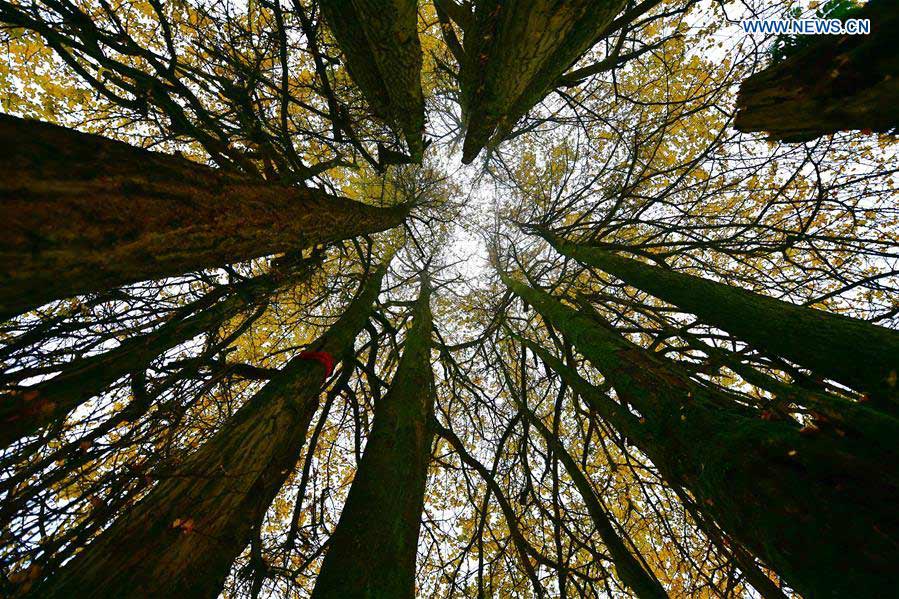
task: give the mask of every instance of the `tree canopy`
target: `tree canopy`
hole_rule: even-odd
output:
[[[898,11],[889,0],[838,3],[698,0],[324,0],[0,0],[0,220],[0,595],[12,597],[765,597],[887,597],[899,582],[899,173],[897,162]],[[872,33],[796,40],[743,32],[741,20],[811,17],[871,18]]]

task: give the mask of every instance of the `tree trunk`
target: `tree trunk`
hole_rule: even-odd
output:
[[[392,0],[388,2],[368,0],[341,0],[321,3],[321,8],[333,35],[345,57],[345,66],[350,76],[362,92],[377,116],[400,129],[405,136],[413,162],[420,162],[423,155],[424,101],[421,83],[422,53],[418,35],[418,3],[412,0]]]
[[[217,597],[234,560],[250,541],[253,531],[263,519],[268,508],[299,459],[308,426],[316,410],[326,371],[322,363],[297,355],[272,380],[250,399],[222,429],[147,495],[56,574],[35,589],[34,596],[60,598],[87,596],[102,598],[145,597]],[[386,270],[386,264],[370,277],[341,318],[309,347],[314,350],[342,356],[368,320]]]
[[[415,597],[415,562],[433,434],[434,381],[430,363],[431,331],[432,323],[429,301],[430,292],[427,281],[423,281],[421,292],[415,307],[412,325],[407,334],[403,354],[389,392],[376,405],[372,429],[338,524],[332,536],[312,595],[314,599],[356,597],[381,598]]]
[[[870,19],[871,33],[866,35],[819,36],[795,54],[744,80],[739,91],[734,128],[746,132],[767,131],[770,139],[792,142],[807,141],[823,135],[846,130],[867,130],[887,133],[899,128],[899,55],[895,48],[899,33],[899,13],[894,0],[873,0],[851,16],[855,18]]]
[[[0,145],[9,149],[0,164],[0,217],[6,232],[0,239],[0,320],[50,301],[144,280],[160,278],[389,229],[403,222],[408,207],[377,208],[327,194],[315,189],[284,187],[209,168],[177,157],[147,151],[123,143],[38,122],[0,115]]]
[[[187,341],[204,332],[217,327],[240,312],[264,300],[278,289],[299,283],[314,272],[311,264],[295,265],[284,272],[276,270],[239,284],[230,290],[223,287],[183,308],[183,314],[193,314],[185,318],[177,317],[153,331],[124,341],[116,348],[106,352],[78,359],[66,366],[64,370],[49,380],[0,395],[0,447],[5,447],[51,423],[67,416],[70,412],[89,399],[99,394],[120,378],[132,372],[145,370],[151,361],[169,349]],[[226,294],[225,300],[217,301]]]
[[[899,477],[893,463],[875,463],[857,457],[854,447],[867,445],[868,440],[841,436],[834,431],[802,432],[788,421],[765,421],[758,411],[743,407],[728,393],[693,381],[680,368],[619,336],[610,326],[602,326],[597,314],[584,314],[564,305],[548,294],[502,276],[508,287],[535,308],[547,322],[559,329],[614,387],[619,398],[637,411],[644,431],[633,439],[669,482],[689,490],[706,512],[724,530],[755,553],[804,596],[888,596],[899,580],[895,569],[899,524],[894,508],[899,497]]]
[[[478,0],[463,37],[464,59],[460,65],[459,82],[461,90],[461,103],[466,130],[462,162],[471,163],[484,146],[501,142],[521,117],[551,91],[557,81],[574,62],[597,42],[597,37],[624,6],[625,0],[579,0],[561,3],[548,0]]]
[[[630,444],[645,448],[651,440],[637,418],[624,407],[617,403],[581,377],[576,371],[551,354],[546,349],[530,340],[513,335],[530,349],[570,388],[586,403],[589,409],[625,436]],[[786,599],[784,593],[766,576],[754,564],[743,548],[733,546],[728,549],[734,556],[749,583],[766,599]],[[706,530],[707,534],[712,537],[711,531]],[[702,527],[705,522],[696,522]]]
[[[654,267],[595,248],[578,245],[545,235],[560,253],[616,276],[629,285],[638,288],[699,317],[702,321],[726,331],[760,349],[788,359],[819,374],[866,394],[891,411],[895,410],[899,401],[899,386],[896,381],[899,370],[899,332],[856,319],[794,304],[698,277]]]

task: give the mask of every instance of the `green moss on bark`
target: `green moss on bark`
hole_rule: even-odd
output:
[[[805,434],[788,421],[766,421],[725,392],[695,382],[669,362],[627,341],[611,328],[599,325],[595,315],[579,313],[547,294],[503,276],[508,287],[535,308],[543,318],[559,329],[614,387],[619,397],[638,411],[649,434],[635,437],[634,442],[651,458],[669,483],[689,490],[707,515],[780,574],[791,586],[807,596],[881,596],[897,585],[895,564],[899,522],[894,508],[899,492],[895,463],[872,463],[858,447],[866,442],[825,432]]]
[[[548,239],[560,253],[605,271],[636,287],[699,317],[703,321],[728,332],[754,346],[797,363],[823,376],[837,381],[877,399],[882,399],[895,409],[899,398],[897,375],[899,371],[899,332],[856,319],[794,304],[694,276],[655,267],[599,249],[567,242],[547,234]]]

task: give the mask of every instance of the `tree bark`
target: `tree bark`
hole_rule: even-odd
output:
[[[626,437],[630,444],[645,448],[652,441],[637,418],[623,406],[617,403],[581,377],[574,368],[569,367],[541,346],[528,339],[513,335],[530,349],[570,388],[586,403],[589,409]],[[737,561],[747,580],[765,599],[786,599],[784,593],[766,576],[758,569],[742,547],[730,546],[729,550]],[[704,527],[710,538],[713,532]],[[701,526],[705,526],[706,522],[697,522]],[[720,540],[712,538],[716,543]]]
[[[369,438],[337,526],[331,538],[312,596],[316,599],[355,597],[362,598],[411,598],[415,596],[415,562],[433,434],[434,383],[430,360],[432,318],[429,305],[430,291],[428,282],[424,280],[404,346],[404,352],[389,391],[375,407],[374,420]]]
[[[167,478],[57,573],[35,589],[33,596],[60,598],[87,596],[109,599],[127,597],[217,597],[233,561],[251,540],[252,532],[263,519],[268,508],[299,459],[309,423],[316,410],[326,371],[322,363],[299,356],[289,361],[275,377],[250,399],[212,439],[191,455]],[[329,352],[332,356],[343,356],[369,318],[387,267],[383,265],[366,283],[341,318],[309,347],[313,350]]]
[[[873,0],[853,14],[853,18],[870,19],[871,33],[867,35],[820,36],[795,54],[744,80],[739,91],[734,128],[746,132],[766,131],[770,139],[791,142],[807,141],[823,135],[846,130],[866,130],[887,133],[899,129],[899,55],[894,48],[899,34],[899,13],[893,0]]]
[[[760,349],[785,358],[865,394],[878,401],[873,405],[888,405],[888,411],[895,411],[899,404],[899,386],[896,381],[899,370],[899,332],[856,319],[794,304],[698,277],[655,267],[602,250],[568,242],[547,234],[547,238],[560,253],[616,276],[629,285],[636,287],[699,317],[703,321],[728,332]]]
[[[308,188],[284,187],[203,166],[177,157],[151,152],[95,135],[84,134],[53,125],[0,115],[0,145],[9,149],[0,164],[0,217],[6,232],[0,239],[0,320],[56,299],[94,292],[134,282],[165,277],[386,230],[403,222],[409,207],[377,208]]]
[[[204,332],[217,327],[240,312],[264,300],[277,289],[296,284],[313,273],[312,264],[294,265],[290,268],[273,271],[237,285],[233,289],[221,288],[185,307],[182,313],[191,315],[185,318],[179,316],[148,333],[125,340],[115,349],[76,360],[51,379],[0,395],[0,446],[4,447],[66,416],[73,410],[89,399],[99,394],[121,377],[133,372],[145,370],[150,362],[167,350],[191,339]]]
[[[418,35],[418,3],[412,0],[391,0],[387,2],[370,0],[340,0],[321,3],[321,8],[333,35],[345,57],[345,65],[350,76],[362,92],[377,116],[400,129],[404,134],[412,160],[420,163],[423,153],[424,101],[421,83],[422,52]]]
[[[464,59],[460,65],[459,79],[463,120],[466,124],[466,135],[463,147],[463,163],[469,164],[487,144],[499,144],[519,119],[553,89],[557,81],[574,62],[597,42],[597,37],[625,5],[625,0],[579,0],[561,3],[548,0],[479,0],[463,37]]]
[[[889,594],[899,580],[895,570],[899,524],[894,507],[899,497],[899,476],[893,463],[876,463],[856,457],[855,447],[868,442],[826,431],[806,433],[787,421],[765,421],[756,411],[742,406],[728,393],[693,381],[677,366],[641,348],[600,323],[599,315],[579,313],[547,294],[503,276],[506,285],[536,309],[544,319],[566,335],[578,351],[611,382],[620,400],[637,411],[643,432],[632,439],[645,452],[668,481],[689,490],[710,517],[739,542],[747,546],[804,596],[881,596]]]

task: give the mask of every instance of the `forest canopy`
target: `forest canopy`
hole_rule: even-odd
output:
[[[420,0],[0,0],[0,443],[0,595],[11,597],[409,598],[414,597],[888,597],[899,583],[899,111],[899,11],[892,0]],[[790,36],[745,32],[741,22],[787,18],[869,19],[869,35]]]

